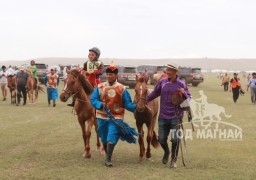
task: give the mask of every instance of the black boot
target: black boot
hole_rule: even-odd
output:
[[[103,146],[106,154],[107,151],[107,143],[103,143]]]
[[[17,104],[15,105],[19,106],[20,104],[21,96],[21,92],[18,91],[17,96]]]
[[[113,165],[111,161],[112,154],[115,146],[115,144],[109,144],[108,142],[107,146],[107,150],[105,164],[106,167],[112,167]]]
[[[76,98],[74,97],[73,96],[72,103],[66,105],[69,106],[74,107],[75,102]]]
[[[166,144],[162,144],[160,143],[162,148],[164,151],[164,155],[162,159],[162,163],[165,164],[167,164],[169,158],[169,154],[170,154],[169,148],[167,142]]]
[[[172,143],[172,153],[171,158],[172,156],[170,167],[172,168],[176,168],[177,166],[176,162],[177,160],[179,148],[179,142],[174,142],[176,143]]]
[[[26,104],[26,100],[27,99],[23,98],[23,106],[27,105]]]

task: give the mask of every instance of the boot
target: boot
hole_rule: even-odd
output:
[[[108,142],[107,146],[107,150],[105,164],[106,167],[112,167],[113,165],[111,161],[112,154],[115,146],[115,144],[109,144]]]
[[[17,98],[17,102],[16,106],[19,106],[20,105],[20,101],[21,97],[20,98],[20,93],[18,91]]]
[[[107,151],[107,143],[103,143],[103,146],[106,154]]]
[[[73,96],[72,102],[69,104],[66,105],[69,106],[74,107],[75,102],[76,98],[74,97]]]
[[[179,147],[179,142],[174,142],[176,143],[172,143],[172,153],[171,157],[172,157],[170,165],[171,168],[177,168],[177,164],[176,163],[178,155]]]
[[[161,144],[161,146],[164,151],[164,155],[162,159],[162,162],[163,164],[167,164],[169,157],[170,152],[169,149],[167,142],[166,144]]]
[[[53,107],[56,107],[56,100],[53,100]]]
[[[26,104],[26,100],[27,99],[23,98],[24,102],[23,100],[23,106],[27,105]]]

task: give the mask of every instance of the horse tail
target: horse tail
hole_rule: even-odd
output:
[[[40,93],[45,93],[44,88],[39,85],[38,84],[37,91]]]
[[[38,94],[41,93],[45,93],[44,89],[42,89],[44,88],[40,86],[40,85],[38,85],[35,91],[35,99],[39,98],[38,97]]]
[[[35,101],[38,97],[38,86],[35,90]]]
[[[158,148],[159,146],[159,144],[155,131],[153,131],[153,137],[151,143],[151,144],[154,148]]]

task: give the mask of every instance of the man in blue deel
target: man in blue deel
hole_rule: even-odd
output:
[[[132,101],[129,92],[125,88],[125,86],[117,82],[118,72],[118,68],[112,65],[107,67],[106,71],[107,77],[107,82],[102,83],[97,86],[93,92],[90,99],[91,103],[96,109],[96,116],[98,124],[98,132],[105,149],[106,153],[106,157],[105,164],[106,167],[111,167],[112,165],[111,159],[114,148],[120,138],[127,141],[124,136],[122,137],[116,124],[110,120],[108,115],[105,110],[106,109],[110,110],[111,114],[114,118],[114,121],[123,125],[126,124],[123,122],[124,118],[124,113],[126,108],[129,111],[134,112],[136,108],[136,104],[132,103]]]

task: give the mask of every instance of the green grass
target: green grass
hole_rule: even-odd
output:
[[[46,94],[40,94],[39,98],[36,104],[18,107],[10,105],[10,99],[6,102],[0,102],[0,179],[169,179],[173,178],[180,179],[256,179],[256,154],[255,156],[256,142],[255,130],[256,105],[251,105],[249,93],[239,99],[237,104],[232,103],[232,93],[228,92],[223,92],[223,87],[220,86],[220,80],[214,76],[208,74],[204,83],[196,87],[188,86],[194,98],[199,98],[198,90],[203,90],[208,97],[208,102],[224,106],[227,114],[232,114],[232,118],[226,119],[223,116],[223,120],[239,126],[243,129],[243,141],[221,141],[217,139],[212,140],[208,139],[196,139],[187,142],[190,154],[191,162],[187,167],[183,167],[179,156],[177,169],[171,169],[167,166],[162,165],[161,160],[163,153],[162,148],[152,149],[152,160],[148,161],[138,162],[139,148],[138,144],[130,144],[119,141],[115,149],[113,159],[114,167],[109,169],[104,166],[104,157],[96,149],[96,142],[95,133],[93,130],[91,139],[92,159],[85,159],[82,157],[83,149],[83,143],[81,135],[81,130],[77,120],[76,116],[71,113],[72,109],[64,103],[57,101],[57,108],[47,107]],[[135,121],[131,112],[126,112],[125,117],[126,121],[135,128]],[[129,90],[133,97],[135,90]],[[244,85],[246,80],[242,78]]]

